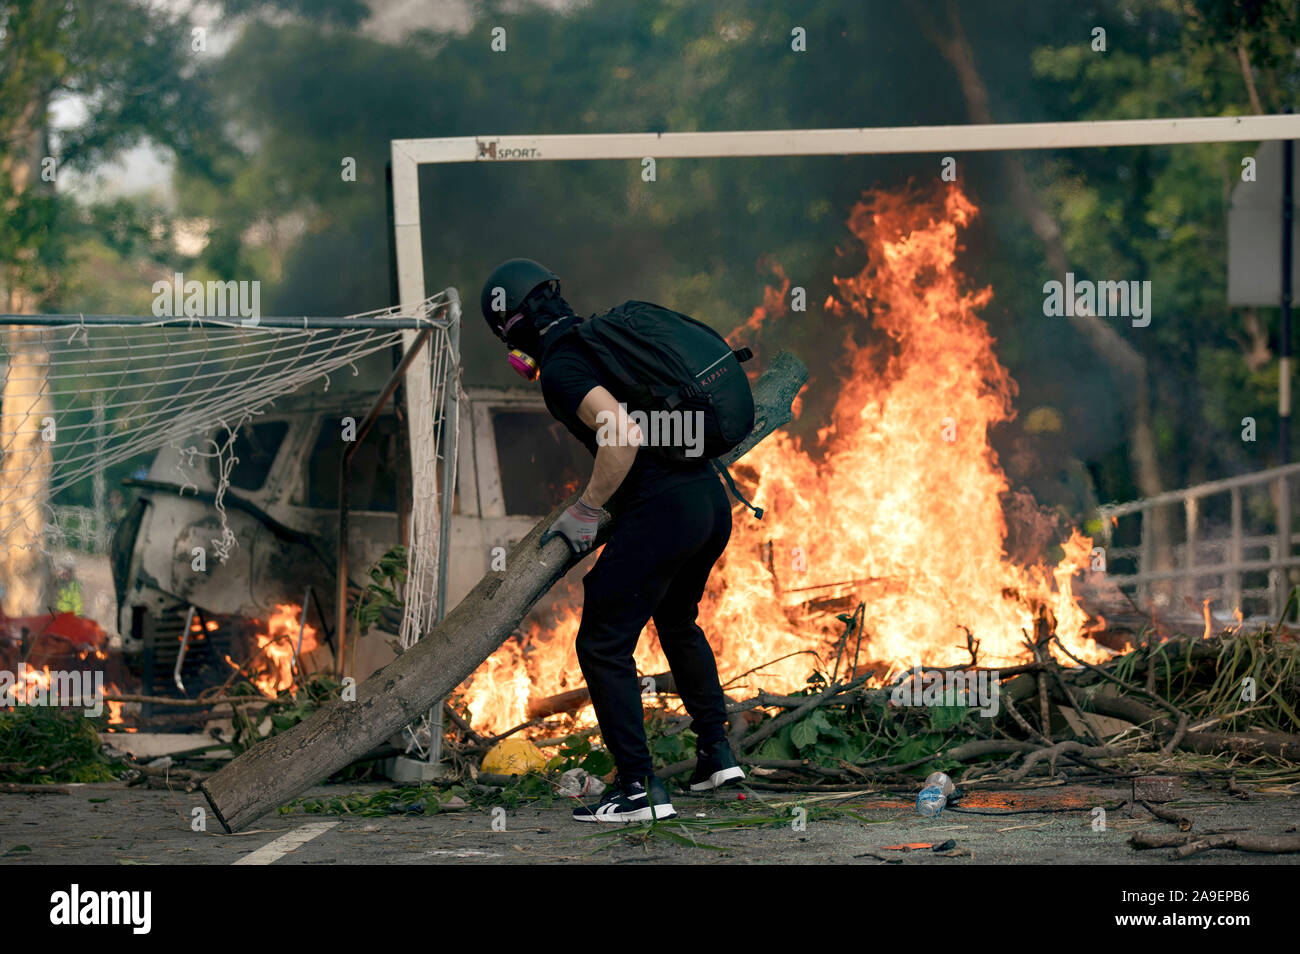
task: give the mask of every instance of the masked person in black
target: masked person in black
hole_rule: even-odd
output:
[[[558,276],[535,261],[514,258],[499,265],[484,284],[480,307],[493,332],[510,347],[509,362],[523,377],[540,381],[547,409],[595,456],[592,476],[577,501],[548,530],[540,542],[562,535],[576,554],[590,550],[605,506],[618,515],[617,523],[597,563],[584,577],[584,604],[575,646],[602,734],[617,766],[617,777],[598,805],[576,809],[574,819],[591,822],[631,822],[676,816],[664,784],[654,774],[645,735],[641,691],[633,654],[644,625],[652,618],[697,739],[698,764],[690,788],[702,792],[744,777],[725,737],[725,706],[713,652],[695,619],[710,571],[727,546],[731,531],[731,507],[726,492],[707,460],[673,460],[657,455],[628,415],[617,379],[600,364],[576,330],[581,321],[561,296]]]

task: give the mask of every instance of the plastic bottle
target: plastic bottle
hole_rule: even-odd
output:
[[[925,785],[917,796],[916,807],[918,814],[927,817],[933,817],[939,815],[947,803],[948,797],[954,790],[954,784],[946,774],[941,772],[934,772],[927,779]]]
[[[925,786],[939,786],[942,790],[942,794],[946,797],[951,796],[955,788],[954,784],[950,777],[945,773],[941,772],[934,772],[926,779]]]

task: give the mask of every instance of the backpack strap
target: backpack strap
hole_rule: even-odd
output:
[[[716,459],[711,459],[710,463],[725,483],[733,496],[746,507],[753,512],[756,518],[762,520],[764,513],[764,508],[757,508],[739,492],[727,468]]]

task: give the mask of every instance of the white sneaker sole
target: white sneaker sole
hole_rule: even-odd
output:
[[[739,766],[733,766],[715,772],[706,780],[690,784],[691,791],[705,791],[717,788],[732,780],[745,778],[745,774]]]
[[[670,820],[678,816],[669,802],[652,807],[648,806],[631,812],[609,812],[603,815],[573,815],[574,820],[579,822],[590,823],[623,824],[645,822],[653,820]]]

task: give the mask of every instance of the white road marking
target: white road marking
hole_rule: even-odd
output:
[[[306,824],[275,839],[234,862],[235,865],[268,865],[309,841],[338,825],[339,821]]]

